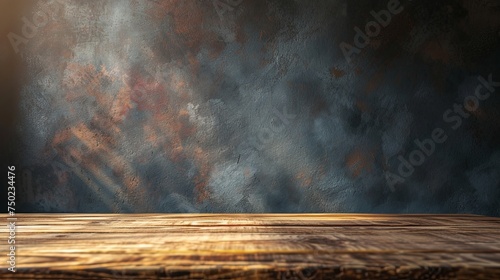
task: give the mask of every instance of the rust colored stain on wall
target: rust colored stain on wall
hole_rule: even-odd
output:
[[[19,93],[18,150],[19,166],[25,175],[20,188],[26,195],[21,202],[26,211],[85,212],[460,212],[499,215],[500,154],[498,148],[498,94],[493,94],[465,119],[457,130],[450,128],[454,121],[443,120],[443,113],[465,99],[477,86],[479,76],[499,81],[500,6],[494,1],[399,1],[402,11],[392,16],[364,46],[358,42],[367,25],[387,9],[390,1],[370,1],[369,5],[361,1],[233,1],[221,6],[218,1],[53,1],[48,2],[50,14],[42,2],[36,2],[20,16],[18,26],[11,25],[9,31],[23,36],[23,17],[38,24],[11,55],[18,57],[24,71],[22,88]],[[402,158],[408,159],[417,146],[416,141],[427,139],[435,128],[444,128],[447,138],[412,173],[393,184],[387,180],[389,172],[398,175]],[[348,59],[342,49],[341,42],[359,48]]]

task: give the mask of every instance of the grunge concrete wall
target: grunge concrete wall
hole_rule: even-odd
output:
[[[19,92],[19,117],[16,121],[20,211],[31,212],[289,212],[470,213],[500,216],[499,83],[500,5],[498,1],[415,1],[403,0],[351,1],[343,0],[321,1],[176,1],[58,1],[37,1],[20,16],[9,31],[15,35],[1,37],[9,44],[9,55],[17,57],[24,68],[22,87]]]

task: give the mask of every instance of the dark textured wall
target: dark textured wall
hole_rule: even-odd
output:
[[[9,47],[4,53],[19,60],[23,70],[18,103],[11,103],[19,112],[19,117],[12,119],[17,135],[14,164],[18,166],[18,211],[29,212],[381,212],[407,213],[426,212],[500,215],[500,119],[498,107],[500,103],[500,1],[480,0],[412,1],[408,0],[259,1],[242,0],[188,1],[54,1],[35,2],[11,21],[8,36],[2,37]]]

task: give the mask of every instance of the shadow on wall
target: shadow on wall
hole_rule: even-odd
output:
[[[344,0],[328,1],[225,1],[54,1],[54,10],[41,7],[17,13],[7,31],[23,34],[21,23],[47,11],[47,20],[37,18],[40,28],[19,46],[19,54],[7,56],[18,69],[1,75],[19,72],[21,65],[28,66],[22,72],[27,78],[21,89],[21,125],[23,206],[26,211],[59,212],[427,212],[500,215],[499,169],[500,129],[497,94],[493,94],[476,106],[466,104],[478,83],[478,76],[498,82],[500,8],[491,1],[417,1],[403,0],[353,1]],[[458,113],[463,115],[459,129],[446,129]],[[15,95],[9,94],[11,101],[1,104],[12,110]],[[401,159],[414,165],[400,172]],[[2,118],[11,129],[14,118]]]
[[[34,5],[35,1],[0,1],[0,83],[1,87],[0,100],[0,129],[1,133],[0,142],[0,164],[2,171],[10,165],[19,165],[20,161],[18,150],[18,146],[19,142],[16,133],[16,127],[19,123],[20,117],[19,105],[20,95],[23,79],[23,64],[20,56],[16,55],[7,37],[10,32],[21,28],[22,24],[19,19],[29,12],[30,8]],[[6,192],[2,191],[0,197],[0,201],[7,201]],[[6,184],[8,180],[2,180],[2,185]],[[6,209],[1,210],[6,212]]]

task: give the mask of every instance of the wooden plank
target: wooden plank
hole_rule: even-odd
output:
[[[85,279],[449,279],[500,279],[500,218],[471,215],[378,215],[356,214],[18,214],[16,222],[16,273],[9,272],[5,261],[0,262],[0,279]],[[4,236],[8,236],[8,228],[4,227],[0,231]]]

